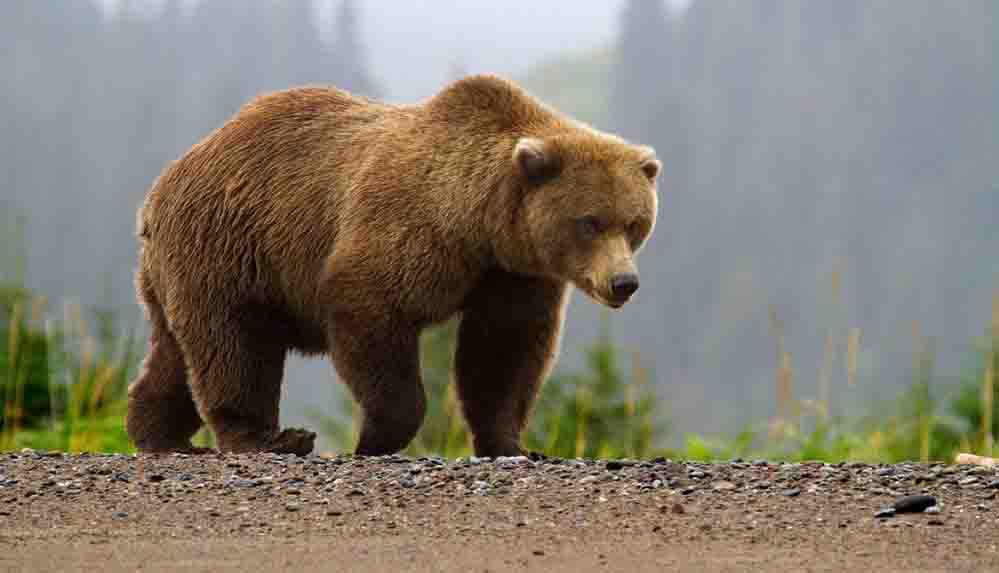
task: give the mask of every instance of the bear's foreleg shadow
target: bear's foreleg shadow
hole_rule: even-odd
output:
[[[331,336],[333,342],[332,357],[338,376],[348,387],[363,413],[360,435],[355,452],[360,455],[387,455],[405,448],[420,430],[426,411],[426,400],[419,368],[418,332],[414,329],[403,327],[391,327],[376,319],[366,320],[355,314],[348,315],[340,314],[335,319],[334,332]]]
[[[474,437],[474,448],[477,456],[513,456],[526,454],[519,441],[537,393],[555,361],[563,318],[566,287],[554,281],[517,276],[505,273],[497,273],[484,280],[468,299],[459,328],[455,365],[455,377],[466,420]]]

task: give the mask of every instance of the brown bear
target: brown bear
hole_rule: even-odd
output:
[[[140,263],[135,282],[153,332],[141,375],[129,388],[127,430],[140,452],[194,451],[189,440],[204,422],[213,431],[219,451],[231,452],[267,451],[305,455],[313,449],[314,432],[278,428],[283,365],[288,351],[328,355],[364,413],[356,454],[388,454],[405,448],[421,426],[426,402],[421,381],[418,336],[427,326],[460,316],[453,375],[477,456],[521,455],[520,437],[537,391],[555,361],[570,284],[606,306],[619,309],[639,287],[635,256],[652,231],[657,213],[656,179],[661,166],[652,149],[601,132],[552,110],[510,81],[483,74],[458,80],[421,104],[390,105],[331,88],[301,87],[260,96],[167,168],[156,181],[139,212]]]

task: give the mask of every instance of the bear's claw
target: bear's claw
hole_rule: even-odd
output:
[[[282,431],[272,440],[266,451],[271,453],[286,454],[292,454],[303,456],[310,454],[313,450],[316,436],[315,432],[297,428],[290,428]]]

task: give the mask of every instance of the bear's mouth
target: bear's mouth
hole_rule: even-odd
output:
[[[632,296],[620,298],[615,297],[604,289],[597,288],[593,281],[589,279],[573,281],[576,287],[580,290],[589,298],[596,303],[614,310],[619,310],[631,300]]]
[[[594,301],[613,310],[620,310],[632,297],[621,299],[605,296],[601,293],[591,289],[583,288],[583,292]]]

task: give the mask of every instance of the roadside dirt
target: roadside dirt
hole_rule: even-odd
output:
[[[133,571],[137,570],[274,571],[684,571],[976,571],[999,570],[999,472],[996,468],[911,464],[876,466],[860,464],[780,464],[750,461],[704,464],[655,461],[529,460],[525,458],[444,460],[438,459],[208,455],[183,456],[68,455],[24,452],[0,455],[0,569],[15,571]],[[876,518],[875,513],[911,493],[934,495],[939,510]]]

